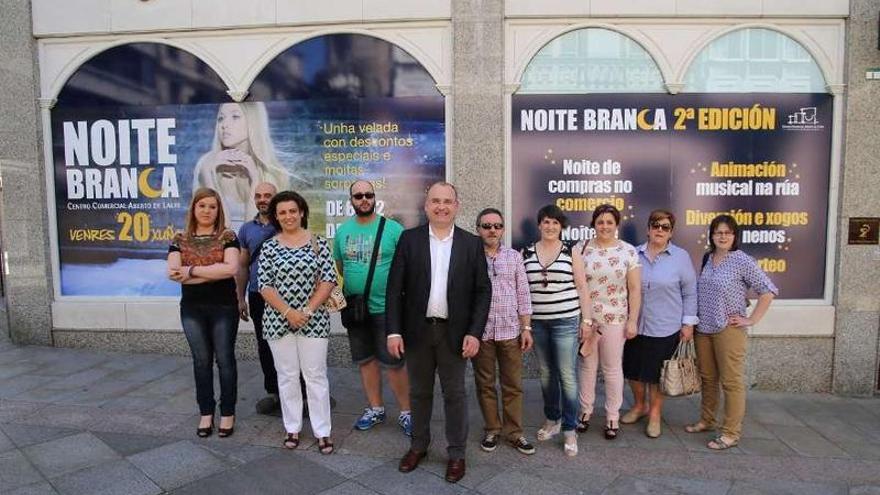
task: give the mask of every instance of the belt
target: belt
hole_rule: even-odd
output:
[[[425,322],[430,325],[444,324],[448,322],[448,319],[444,318],[434,317],[425,317]]]

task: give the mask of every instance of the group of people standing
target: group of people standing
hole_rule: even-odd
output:
[[[353,427],[366,431],[387,419],[381,393],[383,368],[399,407],[398,425],[412,443],[398,465],[401,472],[413,471],[428,453],[435,375],[439,376],[444,404],[448,461],[445,479],[454,483],[464,477],[468,422],[465,374],[467,361],[472,360],[476,392],[485,423],[479,448],[490,453],[503,441],[527,456],[536,452],[523,430],[522,353],[537,350],[545,419],[535,436],[544,443],[561,433],[563,452],[571,457],[578,454],[577,433],[589,430],[595,404],[598,369],[603,370],[605,393],[604,437],[612,441],[620,435],[620,423],[635,423],[647,416],[645,434],[653,439],[661,435],[663,395],[658,386],[663,361],[670,358],[680,342],[694,339],[703,391],[700,420],[685,427],[688,432],[718,431],[706,445],[719,451],[738,444],[745,408],[744,367],[748,328],[764,316],[777,289],[753,259],[738,249],[738,225],[729,215],[717,216],[709,227],[709,250],[697,274],[688,253],[672,243],[676,217],[666,209],[652,212],[647,223],[647,242],[636,247],[617,238],[621,212],[607,204],[593,210],[594,238],[571,246],[561,240],[568,221],[561,209],[549,204],[536,214],[540,238],[520,252],[503,245],[505,225],[502,213],[493,207],[481,211],[476,220],[476,236],[454,224],[460,203],[453,184],[436,182],[427,191],[424,207],[428,223],[410,230],[376,213],[376,193],[371,183],[360,179],[350,186],[350,200],[356,215],[339,228],[332,243],[308,232],[309,206],[300,194],[260,182],[253,191],[256,217],[242,225],[238,235],[227,229],[220,194],[205,187],[194,193],[185,231],[176,236],[168,252],[168,277],[182,284],[181,321],[192,352],[200,417],[198,436],[212,435],[216,403],[213,387],[213,361],[216,357],[221,382],[219,437],[233,434],[237,381],[234,348],[239,319],[253,318],[268,397],[256,404],[261,413],[280,405],[286,432],[283,446],[298,448],[305,404],[320,453],[332,454],[327,349],[330,321],[326,303],[341,273],[345,297],[366,296],[367,317],[346,325],[353,361],[359,365],[367,406]],[[625,380],[629,381],[635,401],[633,407],[621,417]],[[721,389],[725,395],[724,423],[718,428],[716,414]],[[747,314],[749,290],[759,294],[754,310]]]

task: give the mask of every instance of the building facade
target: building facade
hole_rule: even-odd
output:
[[[744,244],[781,283],[782,292],[765,319],[751,331],[749,380],[762,389],[868,394],[877,390],[880,314],[880,248],[869,231],[863,244],[850,244],[851,231],[875,226],[870,219],[880,215],[879,181],[872,158],[880,151],[871,111],[880,101],[879,5],[868,0],[615,2],[607,0],[397,2],[374,0],[287,1],[255,0],[245,9],[232,0],[3,0],[0,26],[3,120],[0,145],[4,318],[14,342],[178,353],[185,349],[173,288],[151,281],[162,265],[163,232],[179,226],[193,187],[206,184],[200,171],[223,147],[216,123],[225,104],[239,104],[252,126],[249,146],[254,164],[266,178],[283,169],[284,182],[313,198],[313,230],[329,237],[344,218],[346,181],[363,174],[380,182],[388,211],[409,225],[418,223],[420,188],[442,176],[458,185],[462,202],[459,225],[469,226],[480,209],[498,205],[507,213],[512,243],[523,243],[532,235],[528,219],[544,201],[567,206],[574,220],[571,241],[591,234],[580,219],[592,209],[589,198],[618,201],[626,215],[621,235],[641,243],[646,209],[668,205],[680,218],[677,239],[696,255],[704,247],[707,212],[734,211],[742,215],[750,241]],[[248,219],[246,190],[236,204],[236,169],[221,171],[235,222]],[[252,332],[243,326],[240,350],[253,353]]]

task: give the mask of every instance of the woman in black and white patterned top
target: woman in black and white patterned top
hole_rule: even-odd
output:
[[[524,263],[531,293],[533,312],[531,319],[534,343],[538,356],[546,422],[537,432],[538,441],[548,440],[562,431],[565,437],[564,449],[565,455],[574,456],[578,452],[576,432],[578,393],[576,370],[578,342],[583,340],[592,327],[582,322],[590,320],[590,304],[583,263],[580,257],[572,257],[571,249],[562,242],[561,233],[568,223],[566,215],[556,205],[548,205],[539,210],[537,218],[541,239],[523,251]]]
[[[263,319],[263,333],[270,346],[278,375],[279,393],[286,432],[284,447],[293,449],[298,446],[302,422],[303,403],[299,380],[300,372],[305,379],[310,422],[322,454],[332,454],[329,383],[327,376],[327,355],[329,328],[329,315],[323,306],[336,283],[336,273],[328,243],[322,238],[312,239],[312,234],[307,230],[309,209],[303,197],[293,191],[282,191],[272,199],[269,206],[269,218],[279,231],[277,235],[263,244],[258,265],[258,278],[260,291],[267,304]]]

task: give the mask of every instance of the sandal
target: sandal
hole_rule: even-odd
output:
[[[197,436],[201,438],[207,438],[212,434],[214,426],[214,421],[212,416],[210,425],[206,427],[197,427]]]
[[[561,432],[561,423],[558,421],[545,420],[544,424],[537,432],[537,441],[545,441],[550,439]]]
[[[728,440],[722,435],[712,440],[707,443],[707,447],[712,450],[720,451],[729,449],[738,445],[738,440]]]
[[[579,433],[584,433],[588,431],[590,424],[589,420],[590,418],[588,415],[584,414],[577,420],[576,431]]]
[[[233,421],[233,425],[228,428],[218,427],[217,432],[218,430],[218,437],[225,438],[231,436],[234,432],[234,416],[231,416]],[[221,417],[221,425],[224,418],[225,417]]]
[[[321,437],[318,442],[318,449],[321,454],[326,455],[332,454],[334,451],[334,446],[329,437]]]
[[[714,428],[699,420],[698,422],[691,424],[685,426],[684,428],[686,432],[691,433],[699,433],[707,431],[714,429]]]
[[[604,435],[607,440],[613,440],[617,438],[619,433],[619,426],[615,426],[614,422],[610,422],[606,424],[604,431]]]
[[[299,445],[300,441],[297,434],[293,433],[288,433],[286,438],[283,442],[284,448],[291,450],[297,449]]]

